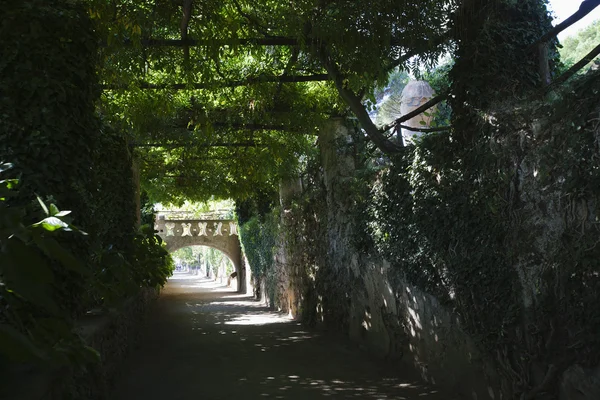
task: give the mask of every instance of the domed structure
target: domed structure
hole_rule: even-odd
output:
[[[408,83],[402,92],[401,99],[401,105],[400,109],[402,116],[413,111],[428,101],[435,96],[435,92],[428,82],[415,80]],[[435,106],[427,110],[428,116],[422,113],[404,122],[402,125],[415,128],[425,128],[430,127],[436,107]],[[423,133],[413,130],[402,128],[402,138],[405,145],[414,143],[414,138],[422,135]]]

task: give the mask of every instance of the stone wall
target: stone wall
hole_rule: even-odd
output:
[[[597,264],[600,248],[598,169],[600,131],[597,124],[600,108],[584,94],[577,104],[590,106],[580,112],[580,133],[576,134],[558,117],[530,123],[531,118],[521,120],[513,113],[509,117],[519,129],[501,134],[491,146],[498,153],[504,170],[510,181],[498,183],[498,194],[485,191],[484,196],[496,195],[512,205],[483,221],[501,223],[508,229],[496,232],[483,225],[483,229],[498,242],[498,268],[510,278],[510,298],[495,290],[499,280],[482,281],[479,287],[470,286],[484,269],[474,260],[462,279],[462,304],[449,293],[444,301],[410,284],[399,267],[390,267],[396,260],[385,260],[356,242],[356,237],[370,236],[364,221],[356,221],[360,201],[369,202],[368,195],[356,195],[361,183],[359,158],[355,158],[353,138],[342,120],[333,120],[319,134],[320,168],[314,181],[301,187],[312,192],[298,197],[298,188],[282,188],[281,233],[275,255],[272,291],[269,295],[273,307],[300,317],[306,322],[345,333],[361,347],[402,369],[409,365],[418,371],[425,380],[472,399],[538,398],[542,393],[563,400],[600,399],[600,370],[597,333],[600,320],[597,306],[600,269]],[[473,241],[458,250],[466,254],[491,251]],[[510,312],[487,315],[479,311],[503,309]],[[444,224],[430,221],[433,229],[443,229]],[[458,222],[451,214],[446,222]]]
[[[289,228],[289,220],[307,218],[291,208],[289,199],[283,202],[282,222],[289,230],[280,238],[275,259],[276,292],[272,294],[274,308],[297,316],[326,328],[344,332],[360,347],[402,369],[415,368],[425,380],[455,392],[460,392],[475,399],[500,399],[500,382],[492,366],[477,349],[472,339],[462,329],[457,315],[440,304],[436,298],[408,284],[391,272],[389,263],[384,260],[371,258],[355,249],[351,241],[356,229],[360,229],[352,219],[352,182],[355,176],[354,152],[343,149],[352,147],[352,139],[342,119],[331,121],[319,136],[324,190],[322,214],[314,218],[319,226],[309,227],[307,236],[316,235],[314,243],[302,243],[297,227]],[[307,264],[318,265],[312,273]],[[294,189],[282,193],[297,193]]]

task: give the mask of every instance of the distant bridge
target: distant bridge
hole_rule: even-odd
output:
[[[243,262],[241,246],[239,239],[237,222],[233,220],[195,220],[191,219],[179,220],[166,220],[163,216],[159,216],[155,224],[155,228],[158,232],[158,234],[165,242],[168,251],[173,252],[181,248],[191,246],[207,246],[218,250],[224,253],[232,262],[237,273],[237,288],[238,292],[245,293],[246,289],[246,270]]]

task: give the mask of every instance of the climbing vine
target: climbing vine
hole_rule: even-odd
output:
[[[395,274],[437,297],[457,312],[470,333],[497,364],[498,369],[511,384],[510,392],[532,396],[536,393],[558,391],[555,379],[575,361],[585,367],[595,367],[600,343],[593,335],[600,321],[595,303],[599,287],[597,263],[593,261],[598,255],[597,201],[599,194],[597,102],[592,94],[599,90],[597,73],[591,73],[573,84],[552,102],[532,102],[519,113],[496,114],[495,124],[479,124],[472,127],[477,133],[477,141],[472,141],[466,155],[451,134],[429,135],[394,159],[391,165],[373,176],[373,200],[365,210],[364,224],[374,239],[375,252],[391,262]]]
[[[244,252],[248,260],[251,271],[255,281],[255,287],[260,290],[260,284],[264,281],[267,285],[272,286],[273,284],[272,280],[274,272],[274,259],[275,249],[279,232],[278,220],[278,214],[274,212],[265,215],[261,217],[257,216],[252,217],[240,226],[240,237]],[[272,287],[264,294],[272,296],[274,292]]]
[[[161,287],[171,273],[173,266],[170,256],[152,229],[136,227],[136,210],[131,151],[126,134],[111,126],[95,112],[99,93],[96,74],[98,41],[87,11],[82,2],[32,0],[23,2],[2,1],[3,18],[0,27],[0,160],[12,161],[13,168],[2,168],[1,222],[0,249],[3,262],[0,268],[2,343],[0,354],[3,364],[53,360],[61,364],[76,364],[97,359],[74,332],[75,322],[91,309],[114,308],[144,287]],[[60,211],[55,204],[68,210]]]

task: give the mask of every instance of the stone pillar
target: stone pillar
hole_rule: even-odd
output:
[[[328,227],[330,256],[337,261],[347,250],[343,238],[347,237],[347,231],[348,225],[345,217],[348,213],[351,190],[355,169],[353,140],[342,118],[336,118],[329,121],[326,127],[320,131],[319,136],[320,148],[326,192],[328,215]]]
[[[329,121],[319,132],[319,145],[323,170],[323,177],[326,194],[327,213],[326,228],[326,245],[327,251],[325,265],[319,266],[319,274],[315,281],[316,287],[316,292],[307,308],[319,310],[321,314],[319,318],[327,324],[331,323],[333,328],[339,328],[339,324],[350,314],[348,296],[352,289],[352,279],[351,270],[353,250],[350,241],[354,227],[353,221],[349,219],[350,210],[353,206],[354,172],[355,174],[354,143],[344,119],[336,118]]]

